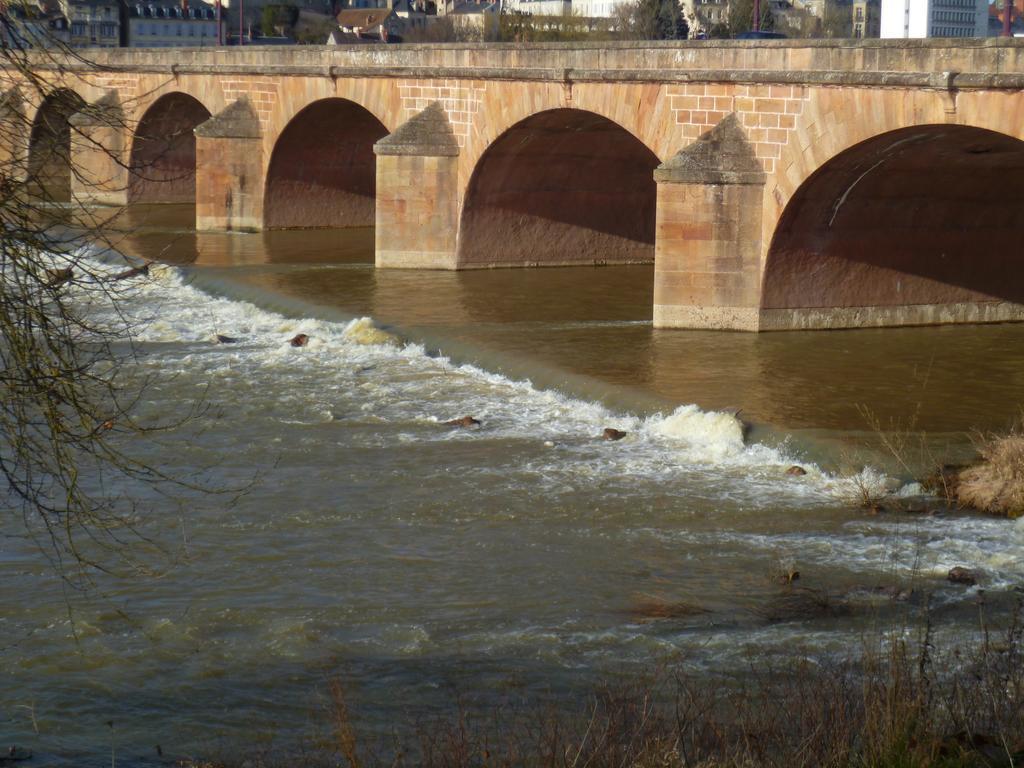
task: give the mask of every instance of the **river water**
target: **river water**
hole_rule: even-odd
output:
[[[872,593],[874,587],[912,584],[931,592],[939,632],[956,639],[973,627],[978,589],[947,585],[944,572],[958,564],[983,571],[982,589],[995,601],[1024,584],[1024,525],[954,512],[931,515],[869,514],[857,506],[858,489],[887,487],[911,505],[928,506],[906,470],[880,450],[871,419],[888,429],[927,431],[924,442],[908,438],[904,460],[916,468],[926,453],[957,458],[970,452],[969,430],[1004,429],[1019,413],[1024,391],[1024,326],[1011,325],[758,335],[651,330],[649,266],[427,273],[373,270],[372,231],[275,232],[258,235],[195,235],[186,208],[134,209],[120,250],[190,266],[157,269],[128,293],[122,306],[139,326],[136,375],[148,380],[139,416],[170,421],[201,403],[201,417],[152,439],[123,438],[133,454],[182,478],[245,493],[160,495],[138,487],[109,486],[136,496],[138,528],[162,547],[137,546],[154,572],[133,578],[100,577],[90,593],[70,593],[17,525],[0,531],[0,738],[33,748],[41,765],[142,765],[187,755],[237,754],[314,743],[323,726],[327,681],[342,680],[358,727],[368,734],[387,733],[465,699],[486,707],[511,696],[526,700],[580,701],[595,683],[671,661],[698,675],[740,670],[754,659],[851,654],[873,626],[889,625],[906,607]],[[787,589],[772,574],[797,568],[806,588],[834,595],[855,609],[835,616],[790,616],[777,608]],[[477,429],[449,428],[443,422],[468,414],[483,422]],[[618,443],[598,439],[606,426],[629,433]],[[299,332],[312,338],[304,349],[287,344]],[[803,478],[784,474],[794,462],[808,468]]]

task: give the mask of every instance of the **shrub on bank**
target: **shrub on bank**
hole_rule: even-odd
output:
[[[984,626],[968,644],[938,652],[927,615],[917,640],[909,641],[905,629],[878,636],[859,658],[844,663],[802,659],[783,666],[757,659],[740,676],[696,679],[671,668],[633,685],[600,690],[574,712],[542,704],[498,708],[479,715],[460,709],[450,717],[405,729],[409,735],[377,750],[363,741],[348,712],[340,682],[331,683],[331,724],[333,744],[316,757],[251,757],[238,761],[180,763],[185,768],[311,768],[315,766],[417,766],[455,768],[512,766],[671,768],[1010,768],[1024,764],[1024,649],[1019,604],[1008,624],[998,635]]]
[[[1016,518],[1024,515],[1024,435],[1016,431],[1004,436],[991,436],[981,440],[978,447],[982,458],[981,462],[960,472],[956,490],[957,499],[961,505],[971,507],[987,513]]]

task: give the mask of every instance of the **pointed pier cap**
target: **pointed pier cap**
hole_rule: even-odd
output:
[[[766,175],[747,138],[736,114],[731,113],[712,129],[654,170],[655,182],[697,184],[764,184]]]
[[[5,120],[20,119],[24,117],[23,108],[23,100],[20,92],[17,87],[12,87],[0,95],[0,120]]]
[[[435,101],[400,126],[392,133],[375,143],[374,152],[379,155],[446,156],[458,156],[459,147],[447,115],[439,102]]]
[[[247,97],[242,96],[220,112],[196,127],[193,132],[197,137],[212,138],[260,138],[261,134],[259,119]]]
[[[110,90],[94,102],[87,104],[68,118],[69,124],[81,127],[92,126],[99,126],[114,127],[124,125],[125,121],[119,97],[116,90]]]

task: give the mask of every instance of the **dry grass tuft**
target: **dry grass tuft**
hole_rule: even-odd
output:
[[[576,705],[563,709],[548,704],[511,701],[492,710],[463,709],[406,727],[396,723],[394,744],[364,739],[356,747],[356,726],[338,683],[331,687],[330,717],[335,739],[326,751],[217,761],[181,761],[178,768],[354,768],[359,765],[386,768],[673,768],[1018,768],[1024,764],[1024,632],[1019,604],[999,631],[992,629],[983,615],[981,631],[964,645],[937,649],[927,613],[917,631],[901,626],[867,641],[861,654],[848,660],[804,659],[798,651],[788,662],[761,658],[735,676],[689,676],[681,664],[611,687],[600,687]]]
[[[999,436],[991,435],[979,440],[978,449],[982,457],[982,462],[963,471],[959,476],[957,495],[959,503],[988,513],[1014,518],[1024,515],[1024,434],[1016,430],[1007,435]]]

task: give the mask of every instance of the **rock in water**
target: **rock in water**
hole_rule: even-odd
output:
[[[222,344],[231,344],[238,343],[239,339],[238,338],[226,336],[227,335],[216,334],[216,342]]]
[[[469,427],[478,426],[482,423],[480,421],[471,416],[468,415],[463,417],[443,422],[443,425],[448,426],[468,428]]]
[[[303,347],[307,345],[309,341],[309,336],[305,334],[301,333],[293,337],[289,342],[291,346],[296,347]]]
[[[148,275],[149,271],[149,265],[148,263],[138,267],[131,268],[115,275],[111,278],[116,281],[127,279],[139,275]]]
[[[785,473],[786,475],[795,476],[803,476],[807,474],[806,470],[801,467],[797,465],[793,465],[788,468]]]
[[[46,270],[47,279],[46,286],[51,288],[55,288],[73,280],[74,275],[71,268],[62,268],[64,269]]]
[[[968,586],[974,586],[977,582],[977,577],[974,572],[964,567],[956,566],[949,570],[947,577],[948,581],[956,584],[960,584]]]
[[[605,428],[602,435],[602,439],[610,441],[617,441],[622,439],[627,436],[627,432],[618,430],[613,428]]]

